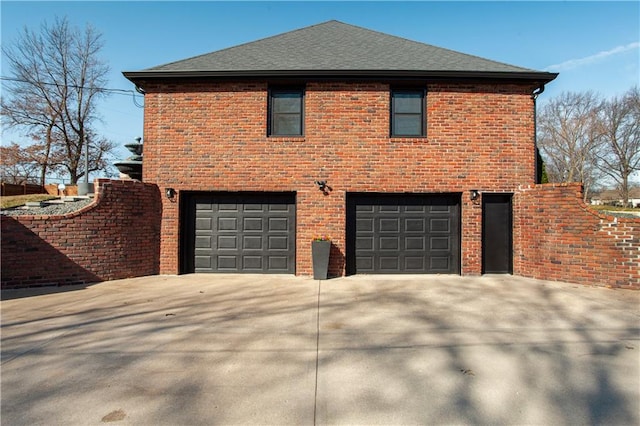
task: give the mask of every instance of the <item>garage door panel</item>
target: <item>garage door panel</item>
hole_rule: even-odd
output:
[[[379,242],[379,246],[380,250],[387,250],[398,251],[400,248],[400,238],[398,237],[380,237]]]
[[[405,212],[408,213],[423,214],[425,213],[427,208],[426,206],[416,205],[406,205],[408,206],[404,206]]]
[[[450,242],[451,242],[449,237],[430,237],[430,249],[433,251],[441,250],[448,251],[451,249]]]
[[[440,257],[434,256],[430,258],[430,269],[435,272],[439,271],[445,273],[449,272],[451,268],[451,263],[449,257]]]
[[[374,211],[374,206],[370,205],[356,205],[355,208],[357,212],[366,212],[373,213]]]
[[[429,228],[431,233],[451,233],[451,222],[449,218],[434,218],[430,220],[430,224]]]
[[[219,203],[221,204],[217,204],[217,210],[221,212],[237,212],[238,210],[238,205],[234,203]],[[207,204],[209,210],[213,210],[213,204]]]
[[[263,219],[259,217],[248,217],[250,218],[245,217],[243,221],[243,230],[246,231],[262,231],[263,229]]]
[[[243,261],[243,269],[248,271],[250,270],[257,271],[261,271],[262,269],[262,257],[260,256],[256,256],[246,255],[242,257]]]
[[[288,238],[285,236],[270,236],[268,240],[269,243],[268,248],[270,250],[290,250]]]
[[[252,236],[244,235],[243,238],[243,244],[242,249],[245,250],[262,250],[263,246],[263,240],[262,236],[258,235],[259,236]]]
[[[347,210],[347,259],[348,273],[459,273],[460,238],[459,233],[459,195],[449,194],[349,194]]]
[[[293,206],[285,204],[269,204],[268,207],[269,211],[278,212],[288,212],[292,210]]]
[[[405,232],[408,233],[416,232],[417,233],[424,233],[426,228],[425,223],[425,219],[421,218],[410,218],[405,220]]]
[[[373,232],[374,228],[374,223],[373,219],[369,218],[358,218],[356,221],[356,230],[360,232]]]
[[[196,254],[195,259],[195,264],[196,268],[210,268],[211,266],[211,260],[210,256],[197,256]]]
[[[235,218],[223,217],[219,217],[217,223],[218,227],[217,228],[218,231],[237,231],[238,229],[238,220]]]
[[[197,202],[195,207],[196,209],[197,210],[201,212],[212,212],[213,210],[213,206],[211,203],[205,202]]]
[[[358,237],[356,240],[356,244],[355,246],[357,250],[373,250],[374,246],[374,240],[372,236],[368,237]]]
[[[445,205],[432,205],[428,207],[430,207],[430,211],[434,213],[438,212],[447,213],[447,214],[452,213],[453,206]]]
[[[221,271],[226,271],[233,272],[237,271],[237,257],[232,255],[231,256],[217,255],[217,265],[209,265],[212,266],[217,266],[217,269]]]
[[[385,232],[396,233],[400,232],[400,218],[381,218],[379,222],[379,226],[378,228],[379,232],[383,233]]]
[[[355,259],[356,263],[356,267],[358,272],[373,272],[374,270],[374,260],[373,256],[360,255]]]
[[[400,207],[396,205],[380,205],[378,211],[381,213],[399,213],[400,211]]]
[[[217,247],[219,249],[234,250],[238,250],[238,240],[236,236],[232,235],[219,235],[217,239],[218,244]],[[204,238],[203,236],[198,238]]]
[[[241,272],[264,273],[295,273],[295,194],[291,193],[284,194],[228,193],[210,194],[192,194],[185,204],[187,218],[191,216],[191,235],[186,242],[190,248],[185,260],[186,270],[193,272]]]
[[[211,244],[212,238],[207,236],[197,236],[195,242],[195,247],[198,248],[211,248]]]
[[[405,270],[410,271],[420,272],[425,270],[425,261],[424,257],[420,256],[407,256],[404,258]]]
[[[265,207],[263,204],[243,204],[243,210],[246,212],[263,212]]]
[[[197,230],[211,230],[212,228],[212,219],[210,218],[205,218],[201,217],[196,219],[195,228]]]
[[[406,237],[405,240],[405,249],[407,250],[411,250],[424,251],[426,246],[425,241],[426,238],[423,236],[418,236],[414,237],[412,236],[410,237]]]
[[[284,217],[282,218],[269,218],[268,224],[269,226],[269,231],[286,231],[290,228],[290,224],[288,218]]]
[[[288,271],[290,267],[290,261],[288,257],[284,256],[269,256],[268,260],[269,262],[269,269],[278,272],[283,272],[283,273]]]
[[[396,256],[379,256],[379,271],[396,272],[400,272],[400,259]]]

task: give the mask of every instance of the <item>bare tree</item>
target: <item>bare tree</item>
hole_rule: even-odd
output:
[[[38,183],[38,164],[34,161],[38,154],[36,145],[32,145],[26,149],[15,143],[5,146],[0,146],[0,177],[3,182],[14,184],[34,183]]]
[[[599,154],[601,170],[615,181],[621,197],[625,206],[629,205],[629,179],[633,172],[640,171],[640,91],[637,86],[629,90],[621,97],[615,97],[605,102],[599,116],[598,126],[605,148]]]
[[[8,126],[23,129],[26,135],[38,141],[43,147],[44,160],[41,165],[41,184],[50,167],[63,166],[69,173],[71,182],[75,183],[87,172],[81,159],[87,138],[93,131],[92,125],[98,118],[96,110],[96,102],[107,93],[103,90],[107,81],[108,66],[99,59],[98,55],[103,46],[101,34],[89,25],[82,31],[71,27],[66,19],[56,19],[53,25],[43,23],[38,32],[25,28],[14,44],[2,48],[6,66],[11,75],[4,83],[5,96],[2,101],[2,115],[7,119],[2,121]],[[103,140],[91,147],[93,151],[89,170],[98,170],[104,167],[99,161],[114,147],[112,143]]]
[[[85,140],[84,148],[78,146],[74,141],[64,144],[61,151],[65,161],[55,164],[62,168],[72,175],[74,170],[81,170],[84,166],[84,150],[81,156],[71,155],[77,150],[83,150],[87,148],[88,143],[89,157],[89,171],[106,170],[113,161],[111,153],[115,146],[113,142],[97,135],[92,128],[86,127],[85,132],[86,139]],[[78,173],[78,178],[84,176],[84,171]]]
[[[543,107],[538,115],[538,144],[542,154],[545,159],[546,171],[551,182],[582,182],[585,188],[584,195],[585,201],[600,177],[598,162],[600,157],[598,153],[602,146],[598,131],[597,120],[597,113],[602,104],[602,100],[592,92],[577,93],[571,92],[566,92],[550,101]]]

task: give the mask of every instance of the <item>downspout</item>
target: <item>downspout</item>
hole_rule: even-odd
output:
[[[531,98],[533,101],[533,109],[534,131],[533,139],[534,143],[534,165],[535,163],[534,172],[534,180],[536,184],[541,183],[541,170],[538,170],[538,155],[539,153],[537,145],[537,105],[536,101],[538,96],[543,93],[545,89],[545,85],[543,84],[536,89],[532,92]]]

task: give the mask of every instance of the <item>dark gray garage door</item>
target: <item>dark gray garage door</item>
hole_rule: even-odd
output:
[[[187,246],[183,259],[185,272],[279,273],[295,273],[295,193],[268,193],[215,193],[213,194],[194,194],[188,197],[184,211],[187,225],[186,234],[191,236],[184,241]]]
[[[347,202],[347,272],[351,274],[358,273],[460,273],[460,196],[453,194],[424,195],[420,194],[349,194]]]

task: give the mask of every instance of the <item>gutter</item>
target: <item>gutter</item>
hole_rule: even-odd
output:
[[[409,70],[245,70],[215,71],[195,71],[142,70],[144,71],[124,71],[123,75],[135,84],[139,80],[167,79],[226,78],[275,78],[279,77],[288,78],[381,78],[386,79],[390,78],[439,79],[484,79],[515,80],[522,81],[531,80],[542,83],[542,87],[557,77],[557,73],[530,71],[521,72],[463,71],[457,71],[435,70],[431,71]]]

